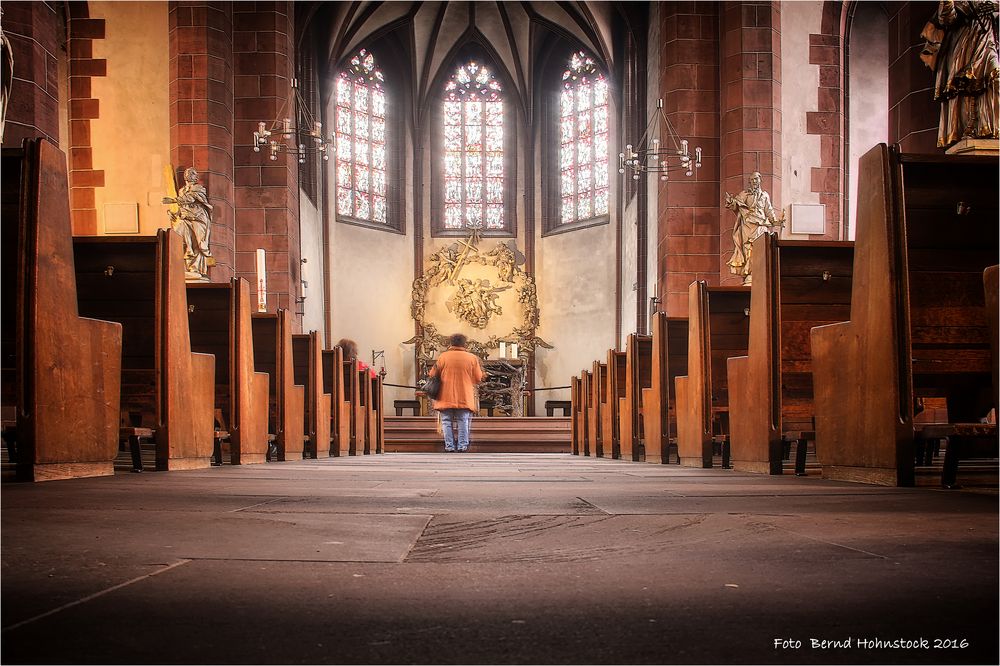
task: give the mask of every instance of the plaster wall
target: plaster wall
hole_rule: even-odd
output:
[[[305,192],[300,190],[299,202],[301,257],[303,261],[301,265],[301,295],[305,297],[305,302],[296,306],[295,311],[304,313],[301,319],[303,333],[315,330],[324,335],[324,297],[322,216],[319,210],[308,197]],[[333,342],[324,339],[324,348],[330,348]]]
[[[858,159],[879,142],[888,142],[888,114],[889,104],[888,81],[889,56],[888,49],[888,17],[879,3],[859,3],[850,29],[849,62],[849,161],[848,165],[849,183],[849,210],[847,236],[848,240],[854,240],[857,215]]]
[[[613,223],[541,238],[536,247],[536,273],[540,314],[539,336],[553,345],[553,349],[537,349],[536,354],[536,383],[537,387],[569,386],[571,377],[592,366],[593,360],[606,358],[608,348],[615,345],[615,270],[614,253],[609,251],[615,244],[615,228]],[[570,400],[570,389],[536,393],[536,413],[543,413],[544,400]]]
[[[780,207],[788,217],[791,204],[820,204],[819,194],[811,191],[811,176],[812,168],[821,166],[821,136],[807,134],[807,112],[818,111],[817,88],[819,84],[819,65],[809,64],[809,35],[821,32],[823,7],[823,1],[785,2],[781,4],[781,60],[788,65],[781,68],[782,176],[781,199],[772,201],[776,208]],[[808,235],[789,233],[792,225],[788,224],[781,232],[781,237],[807,239]],[[731,211],[724,211],[729,217],[733,218]]]
[[[636,200],[632,199],[626,206],[623,214],[622,225],[621,266],[620,287],[622,296],[621,303],[621,334],[616,349],[624,350],[628,334],[636,331],[637,265],[637,213]],[[600,359],[606,355],[602,354]]]
[[[106,19],[106,38],[93,41],[93,57],[107,61],[107,76],[91,78],[92,96],[99,100],[100,117],[90,121],[94,168],[104,170],[104,185],[95,188],[95,202],[98,213],[97,233],[102,236],[106,230],[105,204],[136,203],[138,208],[139,234],[149,235],[168,224],[166,208],[160,201],[166,193],[164,170],[170,159],[168,79],[168,3],[90,1],[90,17]],[[175,169],[191,165],[174,165]]]
[[[371,364],[373,350],[384,350],[387,374],[385,382],[412,385],[414,377],[413,346],[400,344],[413,335],[413,324],[409,308],[413,275],[412,239],[403,235],[332,221],[330,232],[332,339],[326,342],[330,347],[343,337],[353,339],[358,346],[360,360]],[[397,399],[412,399],[413,390],[385,387],[386,405]],[[317,301],[322,302],[322,295],[317,295]],[[336,220],[331,210],[330,220]]]

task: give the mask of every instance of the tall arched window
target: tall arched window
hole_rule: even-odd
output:
[[[340,74],[336,83],[336,204],[338,217],[387,225],[388,219],[386,183],[386,110],[385,95],[382,87],[383,75],[371,53],[362,49],[349,61],[349,65]]]
[[[564,224],[593,219],[609,215],[608,126],[608,84],[592,59],[581,51],[573,54],[562,77],[563,85],[559,97],[559,194],[560,198],[559,223]]]
[[[507,229],[505,207],[504,104],[501,85],[487,67],[477,61],[471,61],[459,67],[446,84],[443,111],[444,230],[480,227],[488,231],[498,231]]]

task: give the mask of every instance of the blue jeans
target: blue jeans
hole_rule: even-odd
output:
[[[458,429],[458,435],[457,450],[462,451],[468,450],[469,446],[469,439],[472,411],[467,409],[441,409],[442,425],[444,436],[445,451],[449,451],[456,450],[455,437],[453,430],[453,424],[457,423]]]

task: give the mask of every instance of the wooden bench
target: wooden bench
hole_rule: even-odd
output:
[[[670,462],[670,449],[676,450],[676,410],[673,386],[674,378],[687,372],[688,323],[686,318],[669,318],[663,313],[655,313],[652,320],[649,388],[643,388],[641,408],[642,440],[645,461],[658,464]]]
[[[633,333],[626,338],[626,352],[625,395],[624,408],[620,416],[621,433],[620,437],[621,459],[639,461],[643,459],[643,398],[652,386],[652,337]]]
[[[369,379],[371,384],[369,418],[368,422],[369,430],[369,440],[374,453],[379,454],[384,453],[384,444],[385,440],[383,402],[384,398],[382,377],[377,374]]]
[[[605,388],[602,394],[601,418],[603,451],[603,457],[616,459],[621,457],[620,438],[621,438],[620,415],[625,397],[625,386],[627,373],[626,362],[626,353],[609,348],[605,369],[606,375]]]
[[[361,385],[357,360],[343,360],[342,365],[344,388],[344,400],[347,404],[349,424],[349,446],[348,451],[349,455],[364,455],[366,447],[365,424],[365,405],[362,401],[364,392]]]
[[[589,376],[589,382],[587,400],[588,409],[587,420],[589,447],[593,456],[598,457],[603,456],[603,437],[601,421],[601,394],[602,390],[601,379],[601,368],[602,364],[598,361],[594,361]]]
[[[750,287],[709,287],[704,281],[695,281],[689,287],[688,351],[688,371],[686,376],[678,376],[675,380],[675,390],[677,394],[678,454],[682,465],[709,468],[713,466],[713,458],[717,449],[721,448],[723,468],[728,467],[729,402],[727,358],[745,355],[748,345],[750,293]]]
[[[395,410],[396,416],[402,416],[403,410],[410,409],[413,416],[420,416],[420,401],[415,399],[413,400],[397,399],[392,402]]]
[[[255,371],[269,374],[268,431],[273,437],[274,450],[269,452],[269,460],[301,460],[304,453],[304,419],[305,387],[295,383],[293,360],[290,314],[286,309],[278,309],[276,313],[253,313],[251,319]]]
[[[355,404],[356,432],[356,455],[368,455],[374,453],[375,443],[372,438],[374,433],[371,426],[372,398],[372,389],[371,374],[368,368],[361,369],[361,364],[355,360],[354,369],[356,380],[358,400]]]
[[[154,429],[157,471],[208,467],[213,450],[214,432],[215,359],[211,354],[193,353],[190,340],[187,293],[184,278],[183,245],[180,236],[169,230],[160,230],[155,237],[76,237],[74,243],[79,308],[84,315],[121,322],[123,331],[122,362],[122,424],[126,429],[140,427]],[[123,440],[135,434],[123,429]]]
[[[553,416],[556,409],[560,410],[563,416],[569,416],[571,408],[571,401],[561,400],[546,400],[544,404],[547,416]]]
[[[346,456],[350,454],[352,433],[351,429],[353,407],[351,403],[351,397],[345,382],[345,364],[343,360],[343,351],[339,346],[322,352],[324,392],[329,393],[331,397],[331,417],[330,421],[331,443],[330,453],[334,456]]]
[[[752,272],[750,330],[747,356],[729,358],[731,456],[734,469],[758,473],[781,474],[786,451],[792,442],[796,443],[796,473],[804,474],[806,443],[815,438],[810,330],[814,327],[844,320],[850,316],[850,307],[853,261],[853,242],[810,242],[779,240],[775,234],[765,234],[756,240],[751,254]]]
[[[313,459],[330,456],[332,395],[325,391],[325,383],[322,353],[322,344],[318,331],[312,331],[307,334],[296,334],[292,336],[292,343],[294,378],[295,384],[304,386],[305,402],[304,406],[303,423],[305,442],[304,456]]]
[[[998,360],[991,351],[990,320],[997,319],[997,311],[987,312],[982,272],[998,260],[997,160],[993,157],[905,156],[881,143],[860,160],[857,237],[854,258],[851,321],[813,328],[811,335],[815,392],[817,451],[826,478],[908,487],[915,484],[915,403],[920,398],[942,397],[946,400],[948,425],[976,424],[996,404],[992,382]],[[995,425],[985,434],[964,439],[960,428],[948,445],[969,455],[982,445],[986,456],[997,457]]]
[[[2,282],[2,386],[3,438],[16,465],[16,477],[22,480],[39,481],[113,474],[118,441],[122,332],[120,324],[83,318],[78,310],[76,277],[73,264],[66,156],[50,143],[39,139],[25,141],[23,149],[5,149],[2,154],[2,215],[0,249],[6,274]]]
[[[267,450],[269,376],[254,369],[249,283],[244,279],[233,278],[227,283],[196,283],[187,285],[188,317],[192,351],[213,354],[215,358],[215,405],[216,413],[215,460],[220,465],[223,439],[228,437],[230,464],[264,463]]]
[[[571,431],[571,451],[573,455],[580,455],[580,439],[582,434],[580,430],[582,422],[581,410],[584,408],[583,399],[580,391],[581,385],[581,381],[579,377],[573,376],[570,381],[571,391],[571,404],[572,406],[570,415]]]
[[[580,392],[581,396],[581,419],[580,424],[581,428],[580,455],[587,456],[596,455],[592,420],[593,414],[593,388],[594,378],[591,371],[585,370],[581,372]]]

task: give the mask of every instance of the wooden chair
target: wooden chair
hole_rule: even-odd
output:
[[[189,329],[187,292],[184,278],[183,243],[179,235],[169,230],[160,230],[155,237],[78,237],[73,240],[80,312],[88,316],[119,321],[123,328],[122,388],[122,439],[130,441],[135,471],[141,471],[142,465],[137,449],[139,441],[150,430],[155,441],[157,470],[189,469],[208,466],[213,452],[214,426],[215,360],[211,354],[193,353]]]
[[[254,367],[257,372],[264,372],[270,375],[268,409],[268,432],[274,436],[275,456],[279,460],[301,460],[304,454],[304,421],[305,387],[295,383],[294,372],[290,315],[286,309],[278,309],[276,313],[253,313],[251,319],[253,339]]]
[[[187,285],[188,319],[192,349],[196,352],[213,354],[215,358],[215,407],[218,413],[216,419],[216,462],[221,463],[221,433],[228,433],[231,464],[251,464],[265,462],[267,449],[269,376],[255,371],[251,319],[249,282],[241,278],[233,278],[227,283],[196,283]]]
[[[652,324],[649,388],[643,389],[642,406],[643,441],[645,462],[664,464],[670,462],[670,448],[676,449],[676,410],[673,383],[675,377],[687,372],[687,331],[688,323],[686,318],[669,318],[663,313],[654,313]]]
[[[305,401],[303,419],[306,446],[303,455],[310,458],[329,457],[331,436],[331,395],[325,391],[324,372],[322,354],[322,343],[317,330],[306,334],[296,334],[292,336],[293,363],[295,383],[304,386]]]
[[[601,408],[602,420],[602,436],[604,457],[617,459],[621,457],[621,439],[620,415],[625,397],[625,385],[627,373],[625,352],[620,352],[609,348],[606,366],[606,389],[602,395],[603,399]]]
[[[580,445],[581,434],[580,430],[582,421],[581,412],[583,408],[583,397],[580,390],[581,386],[581,379],[574,375],[571,379],[571,443],[573,455],[580,455],[581,450]]]
[[[731,453],[733,469],[760,473],[781,474],[786,451],[792,441],[796,443],[796,473],[805,474],[807,441],[815,441],[810,329],[849,318],[853,262],[853,242],[780,241],[775,234],[766,234],[755,240],[751,256],[752,274],[750,329],[747,356],[729,358]]]
[[[688,374],[675,378],[675,389],[677,394],[678,454],[682,465],[709,468],[713,466],[713,457],[717,447],[722,448],[722,467],[728,467],[729,403],[728,379],[726,370],[728,357],[746,355],[749,327],[750,287],[709,287],[704,281],[695,281],[689,288],[688,355]]]
[[[38,481],[114,474],[113,463],[118,449],[122,332],[121,324],[81,317],[78,309],[76,276],[73,263],[66,156],[46,140],[27,140],[22,148],[2,151],[2,261],[8,276],[2,280],[2,392],[4,439],[20,480]]]
[[[915,441],[928,426],[914,423],[915,401],[928,397],[945,397],[949,422],[934,427],[934,437],[949,437],[942,483],[951,487],[963,450],[983,444],[987,456],[996,457],[996,428],[978,423],[994,404],[991,384],[997,361],[990,349],[990,319],[996,319],[996,311],[987,312],[982,272],[998,260],[998,163],[994,157],[906,156],[880,143],[860,160],[857,235],[854,259],[850,321],[813,328],[811,336],[815,395],[817,451],[826,478],[908,487],[915,483]]]
[[[620,418],[622,431],[621,438],[621,457],[626,460],[639,461],[644,457],[643,443],[643,398],[648,392],[652,385],[651,363],[652,359],[652,337],[633,333],[628,336],[626,343],[625,406]]]
[[[350,454],[351,448],[351,441],[352,405],[345,381],[345,366],[342,355],[343,351],[340,347],[335,347],[331,350],[322,351],[324,392],[329,393],[331,397],[331,411],[330,430],[332,438],[330,452],[334,456],[346,456]]]

